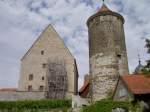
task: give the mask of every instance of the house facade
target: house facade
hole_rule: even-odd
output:
[[[78,72],[75,58],[73,56],[60,37],[54,28],[50,25],[41,33],[41,34],[31,47],[23,57],[21,60],[21,68],[20,73],[19,86],[18,91],[31,91],[29,92],[43,91],[47,92],[47,97],[52,98],[63,98],[65,97],[70,98],[73,94],[77,94],[78,88]],[[55,97],[49,96],[52,94],[56,95]]]

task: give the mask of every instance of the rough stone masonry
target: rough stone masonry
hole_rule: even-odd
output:
[[[108,9],[106,5],[104,3],[103,5],[99,11],[95,14],[90,17],[87,22],[89,35],[89,44],[90,70],[90,74],[92,78],[91,81],[91,94],[90,92],[93,101],[97,101],[106,98],[108,93],[111,91],[113,91],[116,85],[118,78],[119,75],[123,75],[128,73],[128,66],[126,48],[125,41],[124,28],[123,26],[124,22],[124,18],[119,14]]]

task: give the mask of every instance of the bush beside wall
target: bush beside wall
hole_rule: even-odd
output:
[[[20,112],[21,112],[21,109],[24,112],[23,110],[33,110],[33,111],[36,110],[36,111],[40,109],[40,110],[43,109],[47,110],[52,109],[59,109],[61,108],[65,110],[71,107],[71,100],[43,100],[33,101],[27,100],[29,101],[1,101],[0,104],[0,108],[1,112],[3,110],[11,110],[11,112],[14,112],[12,111],[17,112],[15,111],[20,110]],[[31,111],[27,111],[29,112]]]
[[[85,106],[82,110],[82,112],[112,112],[112,109],[118,108],[122,108],[128,110],[130,110],[130,112],[138,112],[139,107],[138,104],[135,104],[135,105],[129,102],[116,102],[118,101],[114,102],[116,101],[103,100],[103,101],[96,102],[96,103],[90,106],[86,107]]]

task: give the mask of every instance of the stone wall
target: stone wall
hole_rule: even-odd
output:
[[[8,92],[4,91],[6,92],[0,92],[0,101],[9,101],[24,100],[39,100],[47,98],[46,97],[46,93],[44,92]]]
[[[117,65],[116,67],[116,61],[114,57],[114,55],[109,55],[111,56],[107,56],[103,57],[105,56],[92,57],[91,60],[94,60],[91,62],[93,62],[91,67],[92,69],[92,94],[93,96],[92,95],[93,100],[92,98],[93,101],[103,99],[107,97],[108,92],[113,91],[115,87],[117,80],[118,71],[116,69]]]

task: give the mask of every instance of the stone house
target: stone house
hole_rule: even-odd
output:
[[[26,54],[22,57],[21,62],[20,77],[19,79],[18,88],[8,88],[0,89],[0,101],[7,101],[22,100],[26,100],[53,99],[62,99],[66,98],[68,99],[72,99],[74,95],[78,94],[78,71],[76,61],[75,59],[67,47],[54,28],[50,25],[46,27],[46,28],[37,39],[33,44]]]
[[[41,34],[33,44],[31,47],[23,57],[21,60],[21,68],[20,73],[19,86],[18,91],[47,91],[49,95],[53,93],[49,93],[50,92],[52,92],[56,91],[52,94],[60,93],[59,95],[61,95],[62,91],[63,91],[64,97],[70,98],[73,94],[77,94],[78,88],[78,72],[75,58],[73,56],[67,47],[54,28],[50,25],[41,33]],[[58,96],[54,97],[56,98],[60,96]]]

